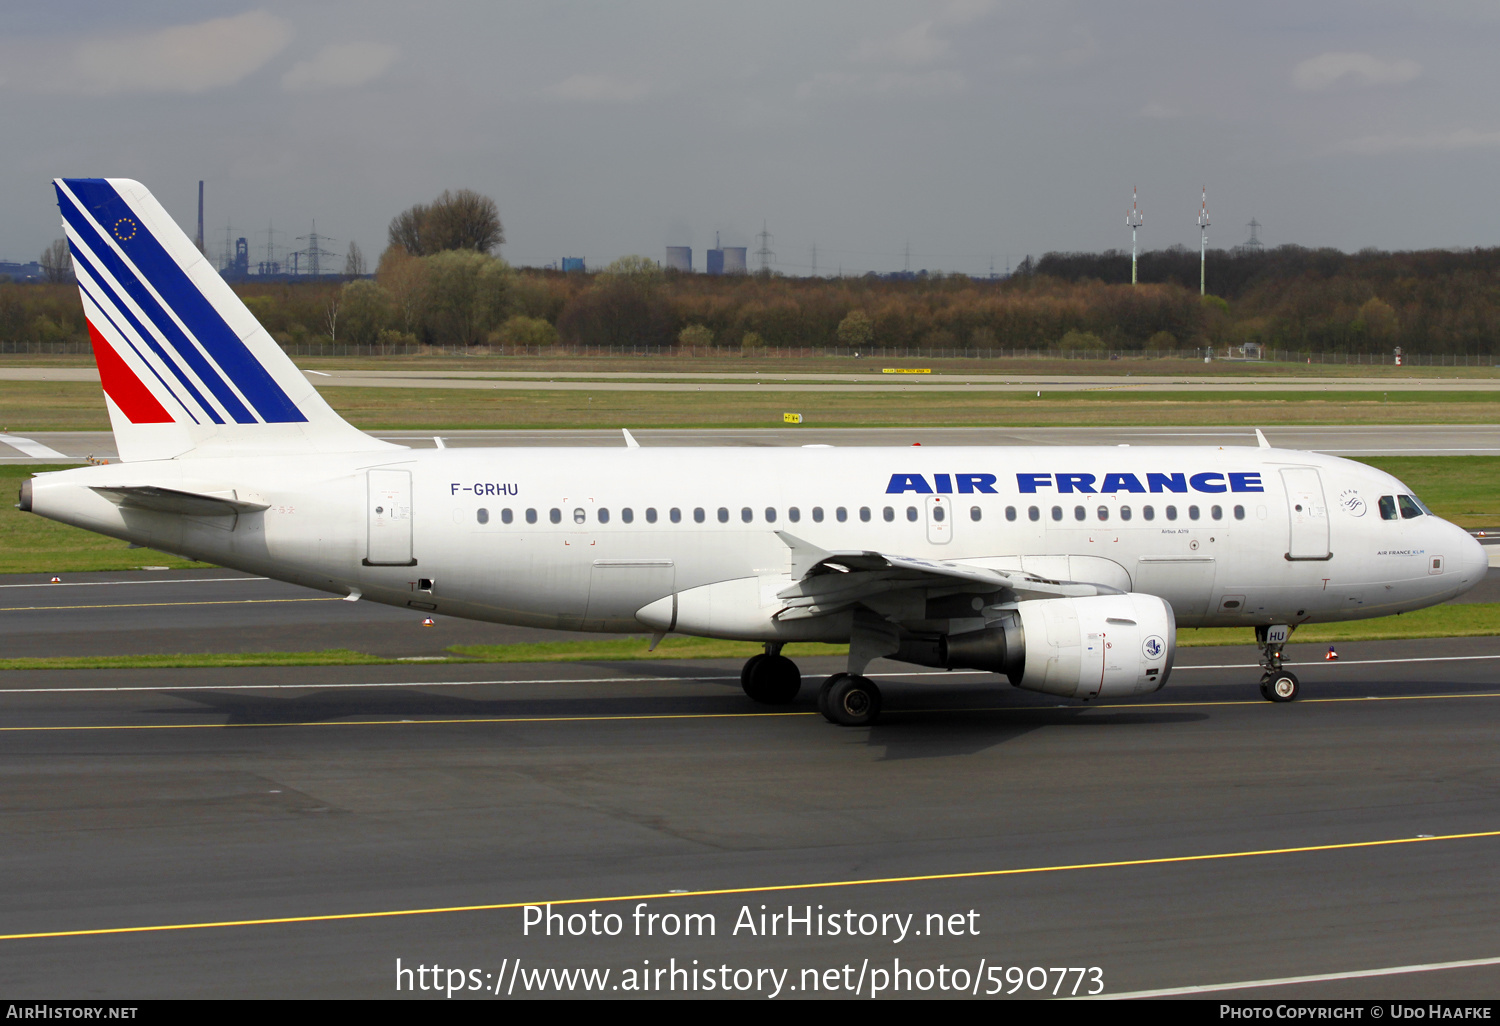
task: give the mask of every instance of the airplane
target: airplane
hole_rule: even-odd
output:
[[[1292,702],[1301,683],[1282,663],[1282,648],[1297,625],[1388,615],[1441,603],[1476,585],[1489,569],[1484,549],[1462,529],[1435,516],[1407,486],[1383,471],[1334,456],[1271,447],[1258,429],[1256,446],[641,448],[627,432],[622,448],[408,448],[359,432],[330,407],[144,186],[128,179],[54,180],[120,462],[40,474],[21,484],[20,509],[119,539],[336,594],[418,611],[490,622],[578,631],[672,633],[759,642],[764,650],[744,663],[740,681],[749,699],[774,706],[792,702],[803,688],[799,667],[781,651],[790,642],[849,643],[846,668],[820,683],[817,707],[833,724],[867,726],[881,715],[882,693],[865,672],[874,659],[1001,674],[1017,687],[1082,702],[1156,692],[1172,675],[1178,627],[1253,627],[1261,653],[1263,698]]]

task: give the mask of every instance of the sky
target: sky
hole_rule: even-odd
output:
[[[20,0],[0,6],[0,259],[32,260],[61,232],[49,182],[54,176],[123,177],[141,180],[192,234],[198,179],[206,182],[209,253],[223,249],[227,221],[262,260],[270,224],[279,251],[316,226],[340,255],[354,240],[373,263],[395,214],[448,188],[472,188],[496,199],[507,232],[502,256],[527,266],[580,255],[593,267],[634,252],[662,260],[665,245],[692,245],[697,269],[715,238],[756,251],[764,224],[780,272],[821,274],[923,269],[985,274],[1047,251],[1129,249],[1131,189],[1139,188],[1142,249],[1197,245],[1201,189],[1208,187],[1209,246],[1237,245],[1254,216],[1266,243],[1362,250],[1500,245],[1500,207],[1493,196],[1500,160],[1500,5],[1491,0],[1264,0],[1258,3],[1047,0],[658,0],[490,0],[235,2],[231,0]]]

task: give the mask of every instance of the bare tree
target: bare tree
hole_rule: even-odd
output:
[[[66,239],[56,239],[42,254],[39,261],[46,280],[51,283],[60,283],[70,281],[73,276],[71,256]]]
[[[341,305],[343,298],[342,290],[335,290],[328,296],[324,309],[324,322],[327,328],[330,343],[337,343],[337,330]]]
[[[398,215],[389,225],[389,242],[413,255],[424,256],[449,250],[468,249],[487,254],[504,243],[503,227],[495,201],[467,188],[455,191],[446,190],[430,204],[417,204]]]
[[[364,276],[366,272],[365,261],[361,250],[356,242],[350,241],[344,272],[346,277],[355,278]]]

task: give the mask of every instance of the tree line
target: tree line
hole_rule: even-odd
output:
[[[1500,330],[1500,249],[1346,253],[1289,246],[1258,252],[1210,251],[1207,296],[1198,296],[1199,253],[1179,247],[1144,253],[1139,262],[1140,285],[1130,286],[1129,253],[1048,253],[1000,281],[931,273],[899,281],[880,277],[812,279],[764,275],[705,276],[663,270],[652,258],[626,257],[590,275],[514,268],[493,253],[505,237],[495,202],[467,189],[412,207],[393,218],[374,277],[343,282],[243,284],[235,288],[268,330],[282,342],[428,345],[719,346],[729,349],[890,346],[944,349],[1106,349],[1123,352],[1257,343],[1294,351],[1350,352],[1491,353]],[[76,296],[67,286],[0,284],[0,341],[61,341],[87,338]]]

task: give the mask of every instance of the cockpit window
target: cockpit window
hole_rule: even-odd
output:
[[[1423,510],[1411,496],[1402,494],[1397,496],[1402,519],[1411,519],[1423,515]]]
[[[1387,495],[1379,497],[1378,503],[1381,519],[1386,520],[1397,520],[1398,516],[1395,498],[1394,496]]]

